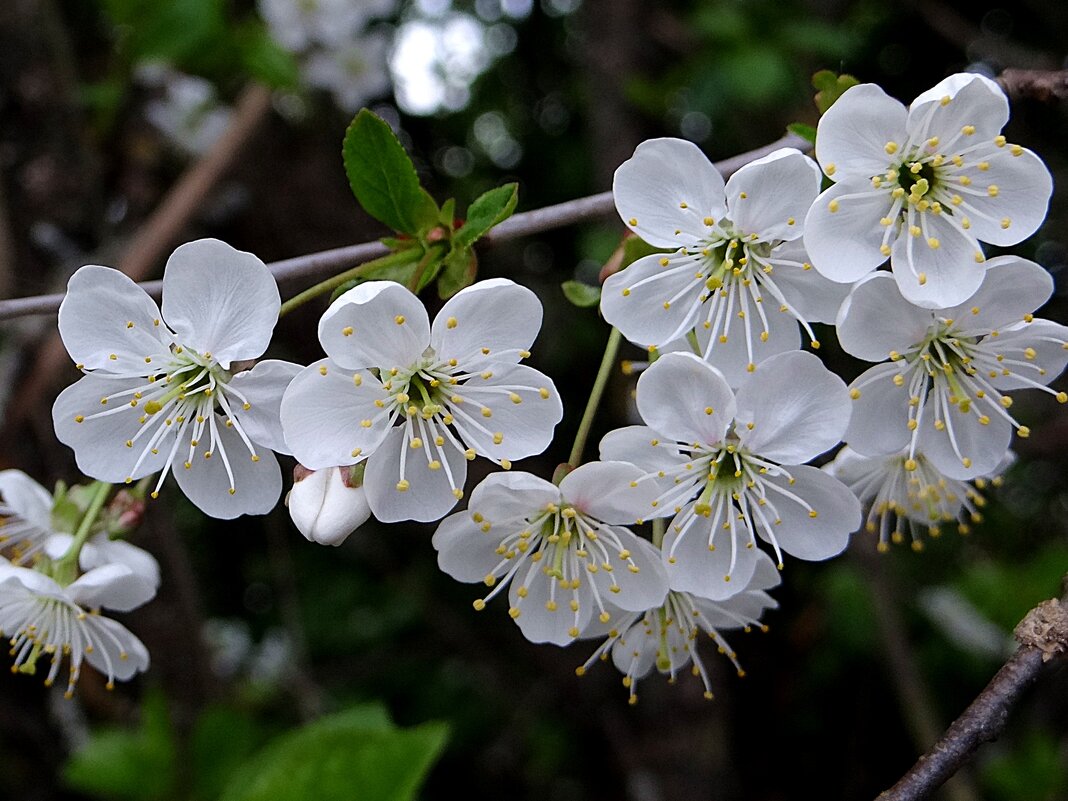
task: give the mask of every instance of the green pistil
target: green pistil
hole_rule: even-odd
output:
[[[423,381],[418,375],[413,375],[409,380],[408,388],[410,394],[413,389],[417,392],[422,400],[423,404],[420,412],[424,418],[428,418],[441,411],[442,405],[435,402],[434,397],[439,394],[439,390],[428,388]]]
[[[565,527],[562,532],[557,535],[554,547],[553,561],[551,567],[546,570],[546,574],[561,581],[564,578],[563,571],[563,561],[568,549],[572,534],[569,526],[565,522]],[[546,525],[551,526],[551,522],[546,520]],[[552,538],[550,535],[550,542]]]
[[[913,171],[912,164],[902,164],[897,171],[897,181],[899,186],[904,189],[907,194],[916,196],[918,198],[926,195],[936,183],[936,171],[929,161],[919,165],[917,170]]]

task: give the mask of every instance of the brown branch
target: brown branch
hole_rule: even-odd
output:
[[[598,194],[514,215],[499,225],[480,241],[489,244],[495,244],[573,224],[579,224],[611,215],[615,210],[611,191]],[[379,242],[369,242],[319,252],[275,262],[268,265],[279,284],[299,281],[308,283],[386,254],[388,249]],[[31,315],[51,314],[57,311],[64,293],[0,300],[0,321]],[[811,144],[796,135],[789,134],[768,145],[716,162],[716,167],[726,179],[743,166],[780,148],[787,147],[809,150]],[[149,281],[140,283],[152,296],[158,299],[162,288],[162,281]]]
[[[1015,635],[1021,646],[979,695],[950,727],[930,751],[919,759],[909,772],[890,789],[879,795],[879,801],[919,801],[926,798],[958,771],[982,744],[996,739],[1004,730],[1010,714],[1023,692],[1039,675],[1045,665],[1054,660],[1063,662],[1068,651],[1068,606],[1054,599],[1044,602],[1030,612],[1016,628]]]
[[[996,80],[1011,100],[1031,99],[1043,102],[1068,99],[1068,70],[1058,70],[1052,71],[1009,68],[1003,71]]]

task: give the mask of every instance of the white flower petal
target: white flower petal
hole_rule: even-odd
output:
[[[851,282],[858,280],[884,262],[887,257],[880,251],[885,229],[879,222],[890,212],[892,202],[890,191],[873,188],[867,178],[845,179],[826,190],[814,202],[805,219],[804,244],[815,269],[832,281]]]
[[[985,273],[985,265],[976,258],[982,255],[977,242],[957,229],[945,215],[925,214],[926,230],[916,237],[903,227],[892,247],[891,267],[901,293],[911,303],[926,308],[946,308],[963,302],[977,291]]]
[[[724,185],[721,175],[696,145],[682,139],[662,138],[645,141],[638,146],[633,155],[616,170],[613,183],[613,193],[617,210],[626,225],[645,241],[655,247],[679,247],[697,242],[706,230],[703,218],[710,217],[718,222],[725,214]]]
[[[496,550],[501,543],[503,536],[511,532],[507,527],[484,531],[479,523],[473,522],[470,510],[447,516],[439,525],[432,538],[432,543],[438,554],[438,564],[441,570],[456,580],[468,583],[483,582],[488,575],[500,576],[497,566],[504,560]]]
[[[850,534],[860,527],[862,519],[860,502],[841,481],[814,467],[801,466],[791,468],[792,483],[783,476],[769,477],[768,482],[803,500],[806,504],[801,504],[783,495],[769,491],[769,505],[773,502],[781,522],[773,526],[774,537],[783,551],[800,559],[814,561],[827,559],[842,552],[848,544]],[[762,529],[757,533],[770,542],[767,533]]]
[[[661,435],[685,443],[715,444],[722,440],[735,413],[735,401],[730,388],[720,372],[692,354],[671,353],[657,360],[641,375],[637,383],[637,406],[644,421]]]
[[[852,411],[844,438],[851,448],[865,456],[887,455],[901,450],[909,443],[911,434],[907,426],[909,404],[908,385],[897,386],[892,378],[900,372],[896,363],[887,363],[874,366],[859,376],[850,386],[860,394],[852,400]]]
[[[723,518],[698,518],[680,538],[676,527],[678,520],[688,513],[684,512],[669,525],[662,548],[663,558],[671,590],[691,593],[713,600],[722,600],[744,590],[753,575],[760,553],[758,549],[748,546],[748,531],[742,527],[736,542],[729,532],[722,530]],[[732,550],[734,553],[734,567],[731,571]],[[710,537],[715,550],[709,548]]]
[[[571,633],[573,628],[580,633],[587,625],[595,608],[588,587],[584,586],[578,593],[579,608],[576,612],[570,609],[568,603],[572,596],[572,590],[559,590],[556,595],[556,608],[551,611],[546,607],[551,598],[550,592],[555,580],[545,575],[539,566],[521,567],[509,588],[509,598],[512,608],[519,609],[521,614],[514,619],[526,639],[534,643],[549,643],[557,645],[567,645],[577,638]],[[519,598],[519,587],[526,587],[527,597]]]
[[[163,317],[183,346],[203,353],[208,352],[226,369],[231,361],[257,358],[266,350],[276,323],[281,303],[276,282],[264,263],[253,254],[238,250],[216,239],[202,239],[179,246],[169,258],[164,272]]]
[[[638,259],[623,270],[610,276],[602,288],[600,307],[605,320],[619,329],[627,339],[643,347],[664,345],[692,328],[700,307],[699,297],[704,290],[704,283],[694,277],[701,268],[700,259],[689,255],[666,256],[660,253]]]
[[[737,394],[736,431],[744,448],[767,459],[783,464],[801,464],[837,445],[846,430],[851,410],[849,394],[843,381],[824,367],[821,361],[811,353],[798,351],[774,357],[763,363],[760,370],[740,386]]]
[[[60,306],[58,320],[60,335],[71,358],[88,369],[106,369],[112,372],[127,372],[144,370],[146,357],[157,357],[169,352],[170,333],[161,323],[161,314],[155,302],[126,275],[112,268],[91,265],[80,268],[70,279],[66,296]]]
[[[560,489],[550,482],[528,473],[520,471],[505,471],[489,474],[472,492],[468,506],[471,513],[479,513],[492,525],[521,520],[541,511],[550,504],[558,504],[562,502]]]
[[[79,565],[84,572],[110,564],[121,564],[127,566],[145,581],[153,590],[158,589],[161,580],[160,567],[156,559],[148,551],[122,540],[112,540],[104,533],[100,533],[88,540],[83,546],[79,556]]]
[[[612,531],[629,555],[629,559],[620,559],[618,553],[608,548],[608,562],[613,568],[610,572],[602,568],[588,576],[595,586],[601,599],[623,610],[640,612],[659,606],[664,602],[668,591],[668,578],[661,559],[660,551],[647,542],[626,529],[612,526]],[[614,592],[610,588],[618,581],[618,591]]]
[[[646,624],[644,618],[636,622],[625,631],[613,645],[611,651],[613,664],[621,673],[635,681],[647,676],[654,668],[659,649],[659,634],[656,630],[651,634],[646,634]],[[672,626],[667,629],[669,638],[676,628]],[[670,658],[677,659],[680,657],[676,654]]]
[[[112,563],[89,570],[65,588],[65,592],[75,603],[86,608],[105,608],[120,611],[129,611],[146,603],[154,597],[156,588],[126,564]]]
[[[245,398],[250,407],[245,410],[240,402],[235,403],[230,395],[231,408],[241,427],[254,442],[277,452],[286,454],[290,453],[285,441],[280,420],[281,401],[285,391],[298,373],[303,369],[301,365],[279,360],[265,360],[255,365],[252,369],[234,375],[228,385]]]
[[[933,314],[910,303],[903,298],[892,276],[885,272],[876,272],[856,285],[841,307],[837,321],[837,335],[843,350],[856,357],[871,362],[884,362],[892,351],[903,352],[913,345],[923,341],[934,321]]]
[[[968,480],[986,475],[995,471],[1009,447],[1013,428],[1010,423],[999,416],[993,416],[987,425],[981,424],[978,418],[981,413],[974,406],[969,412],[962,412],[956,407],[951,407],[948,415],[943,420],[945,427],[941,432],[934,425],[936,417],[929,397],[920,428],[917,447],[939,471],[949,478]],[[969,459],[969,465],[965,466],[964,459]]]
[[[157,453],[149,453],[136,471],[132,470],[147,443],[144,437],[129,448],[126,443],[133,440],[140,429],[141,411],[129,407],[119,398],[105,406],[101,404],[102,397],[137,387],[144,383],[142,379],[124,379],[108,380],[90,374],[84,376],[60,394],[53,407],[53,421],[57,439],[74,449],[77,466],[86,475],[104,481],[120,483],[129,478],[137,479],[160,470],[165,464],[175,432],[169,433],[156,448]],[[90,415],[113,408],[122,408],[116,413],[97,418]],[[77,422],[78,417],[84,418],[82,422]]]
[[[966,196],[967,207],[961,207],[971,223],[970,233],[983,242],[1004,246],[1016,244],[1033,234],[1045,220],[1052,191],[1052,177],[1044,162],[1030,150],[1005,146],[983,160],[988,166],[985,171],[967,170],[962,172],[971,178],[973,187],[987,194]]]
[[[53,504],[53,497],[46,489],[20,470],[10,469],[0,471],[0,500],[22,519],[45,532],[51,530],[51,512]]]
[[[329,359],[323,359],[307,367],[292,380],[282,399],[280,417],[287,445],[300,463],[314,470],[341,465],[351,465],[373,452],[389,432],[390,420],[385,407],[379,408],[374,401],[385,404],[389,396],[379,380],[368,372],[341,368]],[[363,421],[372,421],[366,427]]]
[[[598,461],[584,464],[566,475],[560,483],[560,491],[567,502],[580,511],[609,524],[628,525],[650,516],[651,503],[659,493],[659,489],[652,481],[638,482],[645,471],[633,464],[619,461]]]
[[[376,519],[386,523],[410,520],[429,522],[443,518],[458,502],[453,489],[462,489],[466,480],[467,464],[463,453],[446,443],[439,451],[429,442],[424,442],[421,448],[410,448],[403,426],[399,426],[392,429],[380,446],[368,460],[365,475],[364,486],[370,508]],[[398,489],[401,481],[407,482],[406,489]],[[401,464],[402,452],[404,457],[404,467],[402,472]],[[435,470],[430,467],[432,462],[439,465]]]
[[[891,98],[876,84],[861,84],[849,88],[820,119],[817,130],[816,155],[820,164],[832,179],[858,177],[867,180],[886,171],[891,159],[884,149],[889,141],[901,145],[905,143],[907,111],[900,102]]]
[[[774,249],[770,258],[800,262],[801,266],[786,264],[775,264],[769,277],[789,304],[808,322],[834,323],[840,306],[851,290],[852,284],[832,281],[812,267],[809,256],[800,241],[785,244]]]
[[[94,668],[106,676],[121,680],[127,680],[137,673],[147,670],[149,666],[149,653],[141,641],[120,623],[109,618],[101,616],[91,616],[84,622],[92,630],[93,650],[86,653],[85,659]]]
[[[1009,103],[1004,93],[994,81],[976,73],[957,73],[944,79],[935,86],[921,94],[910,105],[907,125],[909,135],[917,140],[924,140],[935,134],[946,143],[961,135],[965,125],[974,128],[974,133],[964,138],[964,144],[993,140],[1002,130],[1009,118]]]
[[[491,369],[468,379],[455,393],[463,398],[463,403],[451,407],[456,427],[465,443],[480,454],[495,460],[516,460],[542,453],[552,441],[553,433],[563,414],[562,404],[555,386],[550,378],[534,368],[520,364],[497,363],[490,365]]]
[[[1042,385],[1047,385],[1060,375],[1068,363],[1068,327],[1049,320],[1035,319],[1032,323],[1020,325],[1014,329],[1001,332],[996,340],[995,352],[1008,360],[1027,365],[1031,368],[1014,366],[1013,372]],[[990,380],[997,389],[1006,390],[1025,388],[1033,385],[1018,378],[1001,375]]]
[[[529,350],[537,335],[542,321],[542,305],[537,296],[530,290],[507,279],[497,278],[478,282],[462,290],[447,301],[436,317],[431,328],[430,342],[439,360],[455,359],[468,369],[477,370],[486,362],[519,362],[521,351]]]
[[[674,442],[661,442],[658,433],[650,427],[633,425],[611,431],[603,437],[599,445],[599,454],[602,461],[610,461],[629,462],[636,465],[646,472],[671,469],[683,460],[679,451]]]
[[[736,387],[754,372],[759,371],[768,359],[780,354],[798,350],[801,345],[801,331],[796,319],[793,315],[778,308],[778,303],[768,294],[764,292],[764,318],[761,319],[754,303],[750,304],[748,315],[744,320],[736,312],[730,316],[725,341],[722,329],[706,329],[702,323],[695,331],[698,344],[707,361],[721,373],[731,387]]]
[[[791,148],[782,148],[744,166],[729,179],[725,188],[729,218],[737,230],[750,234],[757,233],[763,241],[798,239],[802,233],[801,223],[820,190],[822,174],[817,164],[799,151]]]
[[[402,285],[391,281],[371,281],[356,286],[335,299],[321,318],[318,329],[318,336],[325,352],[340,366],[350,369],[379,368],[388,370],[394,368],[405,369],[417,362],[430,343],[430,324],[425,308],[415,295]]]
[[[235,430],[225,426],[221,417],[217,416],[217,439],[214,443],[206,430],[188,468],[183,465],[189,451],[180,448],[173,467],[173,472],[180,487],[189,499],[207,515],[220,519],[232,519],[245,514],[265,514],[273,508],[280,497],[282,486],[281,472],[276,458],[272,452],[264,450],[257,453],[258,460],[253,462],[248,449]],[[205,458],[208,448],[212,448],[212,457]],[[231,471],[225,470],[227,461]]]
[[[1021,323],[1025,318],[1043,305],[1052,295],[1054,287],[1053,278],[1046,269],[1035,263],[1012,255],[992,259],[987,262],[982,284],[976,293],[958,306],[946,310],[944,316],[954,319],[956,328],[971,331],[984,331],[997,330]]]

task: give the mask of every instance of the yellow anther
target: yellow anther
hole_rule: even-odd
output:
[[[962,127],[962,133],[966,136],[970,136],[975,134],[976,128],[972,125],[966,125]]]
[[[492,440],[495,445],[500,445],[503,441],[504,436],[502,432],[497,432],[493,434]]]
[[[422,447],[423,443],[422,439],[418,437],[415,437],[410,440],[409,445],[410,449],[418,449]]]
[[[838,199],[832,199],[828,205],[828,209],[831,213],[835,213],[839,210],[840,206]]]
[[[492,410],[487,407],[481,407],[481,414],[484,418],[488,418],[492,417]]]
[[[836,171],[836,165],[833,163],[828,163],[825,168],[825,173],[829,176],[833,176]]]
[[[926,273],[920,272],[917,277],[918,279],[918,283],[922,286],[926,284],[927,280]]]
[[[360,422],[361,427],[366,428],[370,428],[372,425],[372,421],[369,419],[365,419]]]
[[[486,605],[485,601],[482,599],[476,599],[472,604],[473,608],[477,611],[481,611],[485,609]]]
[[[319,371],[320,375],[325,376],[327,375],[328,371],[327,366],[323,365],[319,367]]]
[[[912,472],[917,469],[918,465],[915,459],[909,457],[904,463],[904,467],[906,471]]]
[[[940,246],[940,241],[934,237],[930,237],[927,241],[928,246],[932,249],[938,249]]]
[[[892,251],[890,246],[884,243],[880,245],[880,252],[882,255],[887,257],[891,255]]]
[[[1020,145],[1012,145],[1010,149],[1012,156],[1017,157],[1023,154],[1024,150]]]
[[[669,265],[670,261],[667,257],[660,257],[659,262],[662,267],[666,267]]]
[[[1004,147],[1007,142],[1006,137],[1002,135],[999,135],[994,138],[994,143],[998,148]]]
[[[993,197],[997,197],[999,193],[999,189],[997,185],[992,184],[987,187],[987,192],[988,196]]]
[[[884,145],[884,150],[888,155],[892,155],[897,152],[898,148],[897,142],[889,141]]]
[[[342,329],[342,335],[347,337],[353,335],[353,329],[351,326],[347,326]]]
[[[397,315],[394,319],[395,324],[400,325],[404,324],[406,322],[406,318],[402,315]]]
[[[407,479],[403,479],[398,481],[396,485],[396,489],[401,492],[407,491],[410,487],[410,483]]]
[[[935,136],[927,139],[927,147],[932,149],[937,147],[939,143],[939,137]]]
[[[859,389],[854,388],[849,391],[850,396],[853,400],[857,400],[861,397],[861,393]]]

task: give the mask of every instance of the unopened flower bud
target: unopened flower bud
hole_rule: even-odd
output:
[[[294,471],[294,483],[286,501],[293,522],[306,539],[325,545],[340,545],[352,532],[369,518],[370,511],[362,485],[363,464],[352,467],[334,467],[311,471],[299,464]]]

